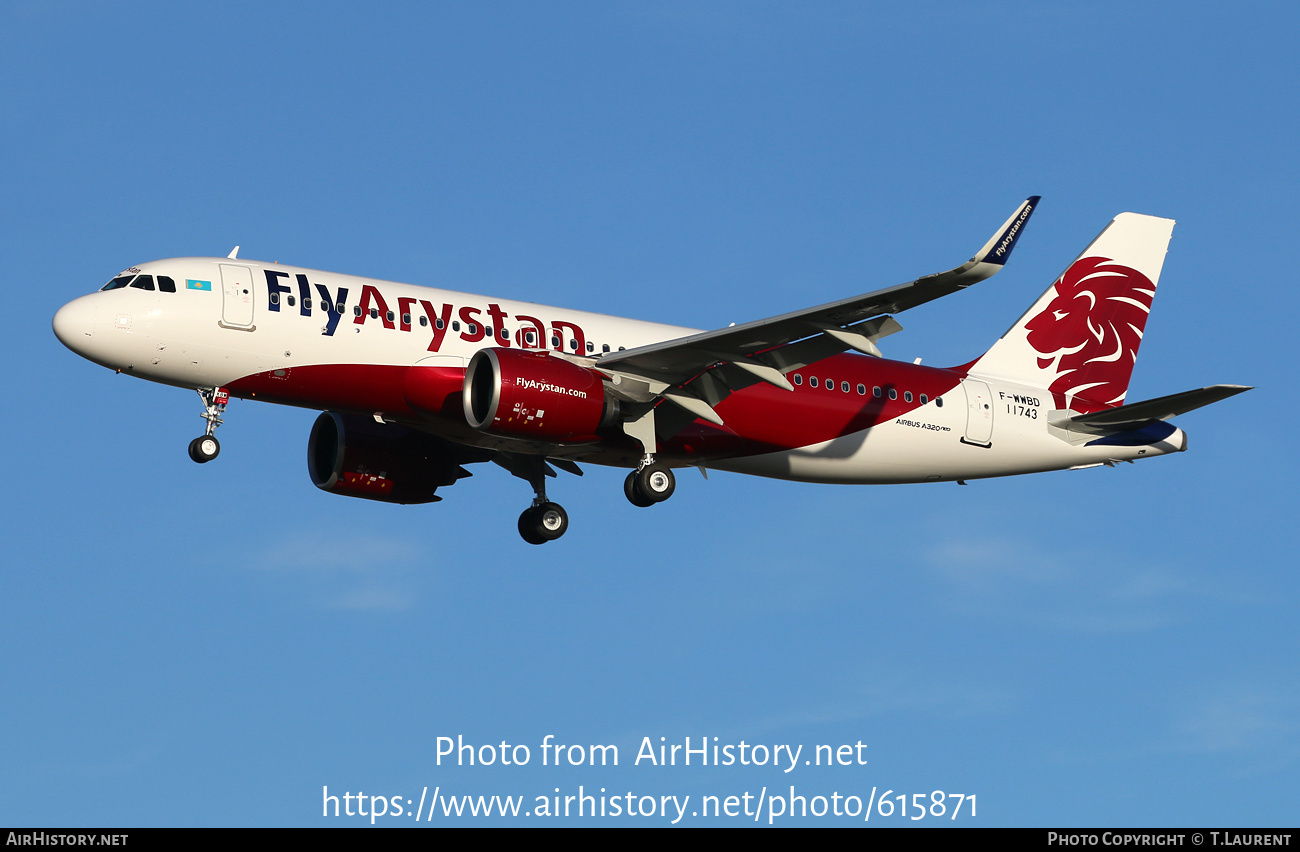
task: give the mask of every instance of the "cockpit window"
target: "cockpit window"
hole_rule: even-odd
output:
[[[129,285],[134,288],[151,291],[155,289],[152,275],[140,275]]]
[[[157,282],[159,290],[163,292],[173,293],[176,292],[176,286],[174,281],[172,278],[165,276],[158,276]]]
[[[130,274],[117,277],[113,279],[101,288],[101,291],[105,291],[117,289],[125,287],[137,276]]]

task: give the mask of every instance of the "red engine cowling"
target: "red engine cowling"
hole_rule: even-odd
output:
[[[560,443],[583,443],[598,440],[597,429],[617,420],[618,402],[605,394],[602,374],[546,352],[501,348],[487,348],[477,351],[466,372],[462,395],[465,419],[477,429],[496,435]]]
[[[470,474],[461,467],[458,460],[447,457],[444,444],[431,436],[393,424],[380,424],[367,417],[325,412],[317,418],[310,435],[308,450],[308,467],[313,484],[330,493],[400,504],[426,503],[442,500],[435,495],[436,487],[449,485]]]

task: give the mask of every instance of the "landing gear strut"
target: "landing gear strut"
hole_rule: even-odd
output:
[[[527,480],[534,489],[535,495],[532,505],[521,514],[518,521],[518,530],[521,536],[527,543],[537,545],[558,539],[567,531],[569,523],[567,514],[561,505],[548,500],[545,487],[546,471],[545,460],[539,456],[527,457],[524,470],[515,474]]]
[[[624,483],[625,496],[632,504],[639,507],[647,507],[666,500],[675,492],[675,478],[670,468],[655,462],[652,455],[648,454],[643,458],[638,470],[630,472]]]
[[[197,390],[203,402],[205,411],[201,416],[207,421],[206,433],[190,442],[189,453],[191,459],[197,463],[205,463],[216,458],[220,451],[220,445],[214,434],[216,428],[223,423],[221,417],[229,400],[229,394],[223,387]]]

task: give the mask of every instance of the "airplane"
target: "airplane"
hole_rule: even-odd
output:
[[[199,392],[207,429],[188,446],[193,461],[207,464],[221,451],[216,435],[231,396],[321,410],[308,439],[308,471],[313,484],[329,493],[400,504],[437,502],[436,491],[470,475],[465,466],[491,460],[531,485],[535,497],[518,519],[518,533],[531,545],[559,539],[570,526],[565,510],[547,497],[546,480],[561,470],[581,476],[579,461],[628,469],[623,492],[632,505],[648,508],[673,496],[676,468],[710,469],[807,482],[866,484],[944,482],[1108,465],[1187,450],[1186,434],[1168,420],[1251,388],[1220,384],[1134,403],[1124,399],[1175,222],[1135,213],[1120,213],[987,352],[964,365],[940,368],[884,359],[877,341],[902,329],[894,315],[977,284],[1002,269],[1040,201],[1028,198],[970,260],[953,269],[885,289],[765,319],[705,331],[244,259],[237,246],[226,258],[196,257],[152,261],[121,271],[98,291],[65,304],[53,318],[53,332],[72,352],[121,373]]]

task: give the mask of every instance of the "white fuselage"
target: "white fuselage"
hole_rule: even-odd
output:
[[[232,394],[384,416],[465,442],[469,427],[413,414],[384,397],[371,406],[363,388],[351,388],[335,402],[317,377],[310,393],[298,391],[296,376],[324,375],[336,383],[351,381],[349,367],[405,369],[424,365],[463,370],[476,351],[488,346],[559,351],[580,360],[693,334],[693,329],[274,264],[233,259],[181,258],[145,263],[122,274],[151,276],[154,290],[128,285],[82,297],[61,308],[53,321],[57,336],[73,350],[96,363],[154,381],[186,388],[232,387]],[[727,426],[718,428],[696,421],[686,437],[660,435],[667,461],[802,481],[853,483],[948,481],[1104,464],[1183,450],[1187,442],[1179,429],[1137,446],[1090,442],[1049,425],[1054,409],[1050,392],[964,373],[847,354],[787,373],[793,392],[761,384],[736,392],[717,407]],[[628,455],[596,444],[539,449],[549,456],[624,465]],[[175,283],[174,293],[156,289],[164,277]]]

